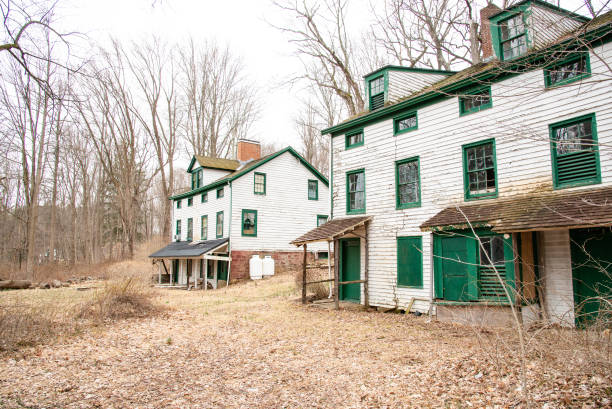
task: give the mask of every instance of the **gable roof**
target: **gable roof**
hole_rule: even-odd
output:
[[[194,155],[186,172],[191,172],[196,162],[203,168],[225,170],[234,171],[240,166],[240,162],[236,160],[228,159],[216,158],[198,155]]]
[[[324,224],[313,229],[292,241],[291,244],[298,246],[311,242],[326,241],[330,241],[340,237],[345,234],[352,231],[356,228],[372,220],[372,216],[356,216],[354,217],[340,218],[331,220]]]
[[[561,14],[564,14],[572,18],[585,22],[586,22],[592,19],[581,15],[566,9],[560,7],[543,0],[523,0],[513,4],[509,7],[505,9],[501,10],[497,13],[489,17],[491,19],[496,17],[509,11],[516,9],[525,4],[531,3],[543,8],[547,8]]]
[[[171,200],[181,199],[205,192],[219,186],[224,185],[254,170],[260,166],[268,162],[285,153],[289,153],[295,157],[320,180],[327,186],[329,185],[328,179],[324,176],[303,157],[290,146],[276,152],[265,156],[259,159],[248,162],[242,167],[237,169],[233,172],[203,187],[174,195],[169,198]]]

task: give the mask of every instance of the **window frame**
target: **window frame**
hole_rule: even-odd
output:
[[[255,195],[266,195],[266,173],[258,172],[254,172],[253,181],[253,190]],[[257,176],[263,176],[263,192],[258,192],[257,189],[257,184],[256,180]]]
[[[178,199],[180,200],[176,200],[176,209],[181,209],[182,207],[182,199]]]
[[[224,227],[224,211],[220,211],[216,213],[216,219],[215,234],[217,239],[223,237]],[[220,222],[221,228],[221,234],[219,234],[219,215],[221,215],[221,224]]]
[[[598,145],[596,118],[595,112],[572,118],[554,123],[549,125],[549,132],[551,155],[551,162],[553,181],[553,187],[555,190],[579,186],[599,184],[601,183],[601,166]],[[556,129],[565,126],[584,121],[586,119],[590,119],[593,144],[593,148],[596,164],[596,177],[591,179],[572,182],[559,183],[558,178],[558,169],[557,158],[558,158],[555,146],[555,141],[554,134]]]
[[[424,270],[423,265],[423,236],[396,236],[396,283],[397,287],[402,288],[411,288],[420,289],[424,288],[424,279],[423,275]],[[419,255],[420,261],[419,268],[420,272],[416,274],[419,278],[418,283],[412,283],[408,284],[399,282],[407,279],[404,276],[404,280],[400,280],[400,256],[399,258],[400,242],[407,240],[415,240],[415,238],[418,242],[418,248],[414,250],[416,250]]]
[[[208,240],[208,220],[207,215],[202,215],[201,218],[201,228],[200,237],[202,241]],[[205,225],[206,227],[206,228],[204,227]]]
[[[224,187],[223,187],[216,189],[216,198],[219,199],[224,198]]]
[[[316,226],[318,227],[320,226],[319,221],[319,220],[324,218],[325,220],[324,224],[328,222],[329,217],[330,216],[326,215],[317,214],[316,222]]]
[[[191,217],[187,219],[187,232],[186,241],[193,241],[193,217],[192,219]]]
[[[499,175],[497,167],[496,150],[495,137],[463,145],[462,146],[463,178],[464,188],[464,201],[498,198],[499,183]],[[493,162],[493,169],[495,173],[495,191],[490,193],[485,193],[471,194],[469,190],[469,176],[467,158],[467,150],[479,146],[488,144],[492,144]]]
[[[385,98],[388,86],[388,81],[386,73],[381,74],[367,80],[368,102],[368,106],[370,111],[377,109],[383,108],[385,103]],[[378,80],[382,78],[383,86],[383,90],[375,94],[372,94],[372,83]],[[379,107],[374,109],[372,106],[372,98],[382,94],[383,96],[383,105]]]
[[[410,132],[418,129],[418,116],[417,111],[412,111],[407,113],[397,116],[393,118],[393,124],[394,136]],[[399,122],[413,116],[415,117],[416,125],[399,131]]]
[[[312,200],[316,201],[319,199],[318,190],[318,180],[316,179],[308,179],[307,188],[307,190],[308,200]],[[311,182],[314,182],[315,188],[315,196],[313,197],[310,196],[310,186]]]
[[[201,194],[201,203],[206,203],[208,200],[208,192],[205,192]]]
[[[181,219],[177,219],[175,225],[175,236],[178,236],[178,240],[180,241],[182,234],[182,223]]]
[[[414,156],[406,159],[395,161],[395,183],[396,209],[404,209],[417,207],[421,207],[421,187],[420,156]],[[418,192],[417,196],[417,201],[404,204],[400,203],[400,197],[399,190],[400,186],[399,181],[399,165],[410,162],[416,162],[417,166],[417,171],[418,175],[417,180]]]
[[[575,82],[580,81],[591,76],[590,55],[589,51],[584,51],[577,54],[558,61],[543,70],[544,75],[545,89],[552,89]],[[584,58],[585,60],[585,64],[586,72],[575,77],[566,79],[558,82],[554,84],[551,83],[551,79],[550,72],[562,66],[573,63]]]
[[[460,117],[482,111],[493,107],[492,100],[492,94],[490,85],[485,85],[465,90],[458,98],[459,106],[459,111]],[[489,101],[488,103],[481,105],[475,108],[470,109],[466,109],[464,105],[467,98],[472,97],[484,90],[488,91]]]
[[[366,210],[366,191],[367,191],[366,187],[365,168],[356,169],[351,171],[346,171],[346,184],[345,188],[346,202],[346,214],[364,214]],[[350,175],[356,174],[359,173],[363,173],[364,183],[364,202],[363,208],[350,210],[350,202],[349,181]]]
[[[187,207],[192,207],[193,205],[193,196],[187,198]]]
[[[346,150],[355,148],[364,145],[365,135],[364,130],[365,129],[362,128],[355,130],[346,133],[345,136],[345,148]],[[362,136],[361,141],[356,143],[350,144],[349,141],[351,136],[358,135],[356,134],[361,134]]]
[[[520,12],[513,13],[498,20],[495,25],[497,26],[498,37],[499,57],[500,61],[510,61],[520,57],[527,54],[529,48],[528,29],[527,22],[525,16],[525,12],[521,10]],[[516,17],[520,16],[523,24],[524,30],[521,34],[516,35],[505,40],[502,40],[502,23]],[[520,37],[524,37],[525,41],[525,53],[508,58],[504,58],[504,54],[503,47],[504,43],[510,42]]]
[[[242,209],[241,218],[241,235],[244,237],[257,237],[257,232],[258,214],[257,210],[249,209]],[[244,217],[245,213],[254,213],[255,217],[254,222],[254,233],[245,233],[244,226]]]

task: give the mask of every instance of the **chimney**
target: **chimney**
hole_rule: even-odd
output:
[[[491,2],[489,2],[486,7],[480,9],[481,30],[482,59],[485,62],[491,60],[494,55],[491,34],[490,23],[489,18],[494,15],[500,12],[502,10],[500,8]]]
[[[261,156],[261,147],[260,142],[252,140],[244,139],[239,139],[237,149],[237,159],[241,162],[246,162],[252,160],[258,160]]]

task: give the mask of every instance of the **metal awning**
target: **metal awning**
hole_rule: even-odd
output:
[[[227,238],[193,242],[183,242],[181,241],[173,242],[151,254],[149,258],[161,259],[162,258],[199,258],[208,253],[210,253],[220,248],[228,243],[229,239]]]
[[[334,219],[304,234],[291,242],[291,244],[298,246],[308,243],[326,241],[328,242],[340,237],[345,234],[349,233],[368,222],[372,219],[372,216],[360,216],[356,217],[351,217]]]

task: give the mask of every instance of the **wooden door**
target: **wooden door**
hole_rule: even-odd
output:
[[[469,276],[468,263],[474,263],[469,258],[468,244],[470,240],[464,237],[446,237],[441,239],[441,258],[443,294],[443,299],[451,301],[466,301],[470,300],[468,288]]]
[[[349,281],[360,280],[360,239],[345,239],[340,241],[341,245],[340,277],[340,281]],[[360,302],[361,288],[360,283],[340,285],[339,299],[356,302]]]

